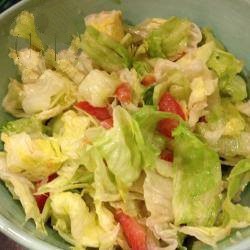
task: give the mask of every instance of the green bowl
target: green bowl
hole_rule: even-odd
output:
[[[67,46],[71,40],[72,34],[80,33],[84,30],[83,19],[85,15],[103,10],[119,9],[123,12],[125,20],[130,23],[137,23],[146,18],[151,17],[168,17],[173,15],[190,18],[192,20],[202,26],[208,26],[212,28],[219,39],[223,41],[227,48],[235,54],[246,63],[246,68],[250,69],[250,59],[247,55],[250,49],[250,32],[247,32],[247,26],[250,22],[250,0],[156,0],[152,1],[146,0],[58,0],[24,0],[17,4],[0,15],[0,66],[1,78],[0,99],[2,99],[6,93],[8,84],[8,78],[17,76],[17,71],[12,62],[8,57],[8,49],[15,46],[15,40],[9,37],[9,31],[15,17],[23,10],[28,10],[34,13],[42,37],[47,44],[53,47],[56,35],[57,45],[59,49]],[[29,249],[43,250],[68,249],[69,245],[60,238],[52,229],[48,228],[48,236],[38,234],[32,222],[25,222],[24,214],[19,202],[13,200],[10,194],[2,183],[0,183],[0,230],[11,238]],[[233,232],[231,236],[219,243],[218,249],[239,250],[245,250],[250,249],[250,228]],[[0,125],[11,118],[1,107],[0,109]],[[246,203],[250,201],[250,191],[245,193],[243,199]],[[211,248],[202,244],[196,244],[195,250]]]

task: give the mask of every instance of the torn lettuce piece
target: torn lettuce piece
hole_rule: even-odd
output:
[[[156,127],[159,121],[165,118],[169,118],[176,119],[179,121],[180,119],[177,115],[170,113],[165,112],[157,111],[156,107],[152,106],[145,106],[133,114],[134,119],[136,120],[138,124],[147,146],[147,150],[149,151],[146,155],[150,153],[150,151],[152,155],[151,157],[152,161],[151,162],[151,168],[154,164],[156,159],[160,154],[161,150],[163,150],[166,145],[166,140],[156,131]]]
[[[31,135],[41,135],[46,129],[42,122],[34,117],[29,117],[31,118],[23,118],[7,122],[4,126],[1,127],[0,131],[8,135],[17,134],[23,132],[24,132]]]
[[[103,11],[99,13],[87,15],[84,19],[86,27],[87,26],[92,26],[98,30],[99,31],[104,33],[108,35],[112,38],[117,41],[120,41],[124,36],[124,30],[122,22],[122,11],[113,10],[111,11]]]
[[[6,161],[8,170],[14,173],[22,173],[23,176],[32,181],[39,181],[47,177],[56,172],[60,168],[62,164],[66,159],[62,153],[59,145],[55,139],[51,137],[43,137],[33,138],[25,133],[23,132],[18,134],[8,135],[2,132],[1,138],[4,143],[4,149],[6,152]]]
[[[226,219],[228,219],[236,224],[235,227],[239,226],[240,227],[246,227],[250,225],[250,208],[242,205],[240,204],[234,204],[236,203],[232,201],[240,192],[244,190],[244,189],[250,181],[250,161],[249,159],[245,159],[238,162],[232,170],[228,178],[228,184],[227,195],[223,205],[223,210],[225,211],[226,215]]]
[[[173,17],[169,19],[157,29],[153,30],[147,37],[146,41],[148,45],[149,55],[152,57],[158,57],[167,58],[171,60],[175,60],[182,56],[189,47],[196,47],[199,42],[200,42],[202,38],[201,33],[198,27],[189,21],[184,19],[180,19],[176,17]]]
[[[139,76],[134,68],[130,70],[126,68],[126,69],[121,70],[119,73],[119,77],[121,82],[125,82],[129,84],[131,88],[132,92],[132,104],[138,106],[138,104],[142,102],[142,94],[145,88],[144,87],[141,83],[140,80]]]
[[[15,25],[13,29],[11,29],[10,33],[12,36],[19,37],[23,38],[31,42],[31,46],[36,49],[40,50],[44,50],[44,46],[36,30],[34,16],[33,14],[27,11],[22,11],[17,17],[15,23]]]
[[[37,230],[42,231],[40,232],[45,232],[44,223],[35,199],[33,194],[34,190],[34,186],[33,185],[29,180],[22,176],[17,174],[11,173],[8,169],[6,165],[6,157],[4,153],[0,153],[0,179],[4,181],[6,185],[12,194],[14,199],[19,199],[25,212],[26,220],[33,219],[36,225]]]
[[[72,160],[76,160],[80,158],[81,151],[81,147],[84,143],[84,138],[86,129],[90,126],[91,122],[90,118],[89,117],[84,115],[80,115],[75,112],[71,110],[64,112],[60,117],[57,117],[52,123],[52,133],[54,138],[56,138],[60,146],[62,153],[66,155]]]
[[[202,30],[203,40],[203,41],[206,45],[206,43],[213,42],[215,44],[216,48],[221,50],[225,50],[225,48],[223,44],[217,39],[216,38],[214,34],[210,28],[203,28]]]
[[[139,75],[142,80],[143,78],[143,77],[147,75],[151,72],[152,72],[153,69],[151,65],[145,60],[144,61],[142,60],[138,60],[133,62],[133,67],[136,71],[138,75]]]
[[[100,32],[91,26],[87,26],[87,27],[84,33],[81,37],[80,47],[93,61],[96,64],[106,71],[110,72],[119,70],[125,68],[131,68],[131,59],[129,54],[126,48],[118,42],[114,40],[106,34]]]
[[[102,249],[112,248],[115,242],[119,228],[114,225],[111,231],[107,231],[107,227],[111,228],[111,223],[114,224],[111,216],[106,209],[99,205],[97,207],[98,219],[94,212],[90,211],[86,204],[80,195],[76,193],[66,192],[51,195],[52,221],[53,228],[61,235],[61,237],[68,241],[76,247],[94,247]],[[109,218],[109,222],[107,221]]]
[[[22,109],[23,91],[23,85],[19,82],[17,80],[11,79],[8,86],[8,91],[6,95],[3,100],[2,105],[4,109],[15,117],[23,117],[27,116],[24,112],[23,107]]]
[[[101,70],[94,69],[89,73],[79,86],[78,91],[78,100],[81,101],[83,100],[88,102],[92,105],[98,107],[102,107],[108,104],[108,98],[114,95],[114,93],[117,87],[120,83],[118,79],[113,75]]]
[[[133,183],[133,182],[139,178],[141,171],[144,166],[144,161],[142,153],[142,149],[144,148],[144,141],[141,134],[137,123],[133,119],[127,111],[119,106],[116,106],[113,111],[114,127],[106,131],[104,135],[98,140],[93,143],[98,149],[101,155],[106,162],[108,168],[114,175],[116,180],[120,186],[126,187],[130,187]]]
[[[76,96],[76,88],[73,82],[68,79],[60,74],[54,71],[50,70],[46,70],[40,77],[36,83],[32,84],[24,84],[23,89],[22,107],[26,114],[31,116],[35,115],[41,120],[50,118],[58,114],[64,110],[69,107],[75,102]]]
[[[231,97],[232,101],[236,102],[244,100],[247,96],[246,84],[243,78],[238,75],[237,74],[241,72],[243,67],[243,63],[237,59],[231,54],[228,52],[223,51],[218,49],[216,49],[212,54],[207,63],[208,67],[213,70],[215,71],[219,78],[219,85],[222,96],[223,95]]]
[[[9,54],[9,57],[13,59],[13,60],[16,66],[17,65],[19,70],[21,74],[21,78],[23,83],[35,83],[45,70],[46,70],[44,57],[43,57],[41,53],[29,48],[26,48],[16,52],[16,51],[12,50]]]
[[[176,225],[186,224],[192,226],[212,226],[214,223],[219,212],[221,200],[220,196],[222,183],[221,180],[221,171],[220,162],[218,154],[202,142],[183,125],[181,125],[172,133],[175,139],[174,144],[174,160],[173,167],[175,172],[174,177],[173,206],[174,216]]]

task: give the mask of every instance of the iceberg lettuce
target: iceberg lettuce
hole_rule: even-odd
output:
[[[35,199],[33,195],[34,189],[34,187],[32,183],[27,179],[21,175],[13,173],[10,172],[7,167],[6,162],[6,157],[4,153],[1,153],[0,158],[0,179],[3,180],[11,192],[14,198],[20,200],[26,216],[26,220],[30,219],[30,218],[34,220],[36,227],[39,231],[45,232],[44,223]]]
[[[220,196],[222,184],[221,178],[222,178],[220,162],[218,154],[201,141],[184,126],[180,125],[173,133],[174,139],[174,161],[173,165],[174,171],[173,206],[174,216],[176,225],[186,224],[190,226],[211,226],[214,224],[220,208],[221,200]]]
[[[87,26],[85,31],[81,38],[80,48],[93,60],[93,62],[108,72],[117,71],[121,69],[126,68],[131,66],[131,59],[127,49],[122,45],[104,33],[99,32],[98,30],[91,26]]]
[[[23,132],[18,134],[8,135],[2,132],[2,138],[1,138],[4,143],[4,149],[6,152],[6,161],[8,170],[14,173],[22,173],[23,176],[32,181],[39,181],[43,179],[56,172],[62,165],[66,158],[62,153],[59,145],[55,139],[50,137],[45,137],[31,138],[27,133]]]

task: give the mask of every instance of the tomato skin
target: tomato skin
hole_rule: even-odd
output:
[[[130,86],[126,83],[121,83],[123,84],[120,84],[117,88],[115,92],[115,95],[120,102],[123,103],[130,103],[132,99],[132,94]]]
[[[39,209],[40,213],[42,213],[44,206],[49,196],[49,193],[45,193],[45,194],[38,195],[34,195],[37,205]]]
[[[173,152],[168,149],[164,149],[161,153],[160,158],[166,161],[173,162]]]
[[[102,121],[111,118],[111,116],[107,107],[95,107],[91,105],[91,104],[86,101],[82,101],[77,103],[76,102],[75,107],[76,107],[82,110],[83,110],[89,114],[95,117],[100,121]]]
[[[120,209],[115,212],[115,218],[120,224],[127,241],[128,245],[130,246],[132,250],[147,250],[146,235],[146,233],[143,227],[133,218],[124,213],[121,209]]]
[[[181,106],[174,98],[169,92],[167,92],[161,97],[158,107],[159,105],[159,110],[161,111],[173,113],[178,115],[184,120],[186,120],[186,117],[183,111]]]
[[[110,119],[107,119],[103,121],[101,121],[102,128],[103,127],[107,129],[109,129],[113,127],[113,118],[108,118]]]
[[[44,193],[46,194],[34,195],[34,196],[40,212],[42,212],[45,204],[49,196],[49,193]],[[47,180],[46,182],[49,182],[53,180],[58,176],[57,173],[53,173],[55,174],[50,175]],[[38,188],[42,185],[43,181],[38,181],[35,184],[35,188],[37,192]]]
[[[173,138],[172,135],[172,131],[176,128],[178,127],[179,123],[178,121],[173,119],[167,118],[162,120],[157,124],[157,130],[163,135],[168,138]]]
[[[156,78],[152,75],[147,75],[142,79],[141,83],[145,86],[146,86],[146,87],[151,85],[155,83],[156,82]]]

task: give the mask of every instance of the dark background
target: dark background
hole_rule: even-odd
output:
[[[0,232],[0,250],[24,250],[24,249],[13,241],[8,238],[2,234]],[[18,0],[0,0],[0,13],[14,4],[20,1]]]

